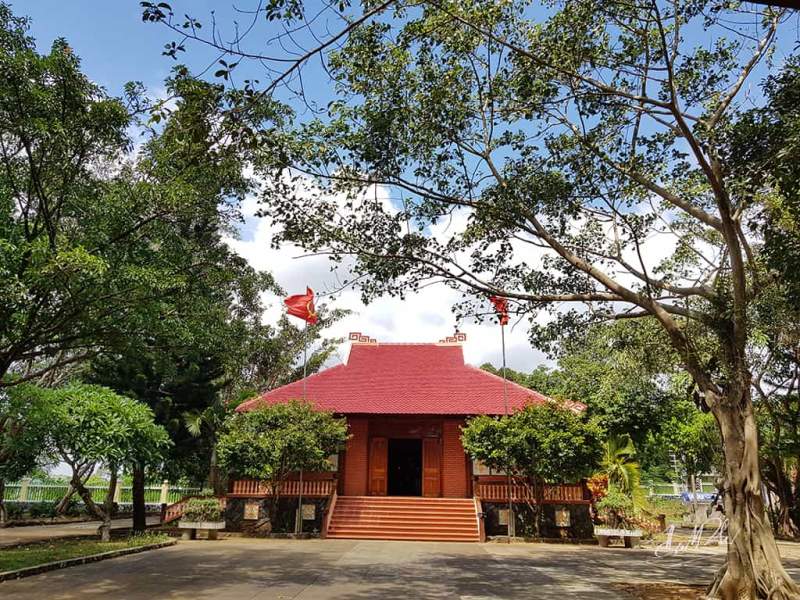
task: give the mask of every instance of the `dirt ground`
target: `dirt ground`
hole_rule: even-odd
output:
[[[621,584],[617,587],[626,593],[630,598],[634,598],[638,600],[702,600],[704,597],[705,586],[677,584],[673,583],[659,583],[647,584],[644,583],[640,584]]]

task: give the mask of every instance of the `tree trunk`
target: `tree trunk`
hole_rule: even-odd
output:
[[[7,522],[7,512],[4,499],[5,491],[5,480],[0,477],[0,527],[5,527]]]
[[[133,531],[138,532],[144,532],[146,528],[145,484],[145,470],[144,465],[136,464],[132,471],[132,493],[133,515]]]
[[[731,389],[727,397],[713,396],[708,403],[720,427],[724,453],[724,501],[725,515],[728,521],[728,548],[726,565],[720,570],[708,591],[709,597],[725,600],[780,600],[800,598],[800,590],[782,566],[777,546],[765,510],[759,471],[757,430],[748,383],[738,386],[738,391]]]
[[[71,484],[67,491],[61,499],[57,505],[55,509],[56,514],[63,515],[66,510],[70,500],[75,493],[75,489]]]
[[[98,534],[100,535],[101,541],[105,542],[110,541],[111,521],[110,514],[104,510],[92,500],[91,493],[77,475],[73,473],[72,485],[75,487],[76,491],[83,501],[89,514],[102,521],[101,525],[98,528]]]
[[[112,466],[109,471],[110,475],[109,484],[104,501],[104,510],[109,516],[112,516],[114,512],[114,497],[118,479],[118,469],[116,466]]]
[[[212,446],[210,460],[208,479],[208,487],[213,490],[215,495],[222,495],[226,491],[222,488],[217,457],[216,444],[212,442]]]

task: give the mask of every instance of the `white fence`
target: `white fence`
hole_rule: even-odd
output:
[[[5,490],[5,502],[53,502],[61,500],[69,488],[69,483],[50,484],[25,479],[18,482],[7,484]],[[185,496],[199,493],[200,488],[174,485],[165,480],[160,486],[145,486],[145,502],[149,504],[170,504],[178,501]],[[118,484],[114,494],[114,501],[121,504],[132,504],[132,487]],[[94,500],[102,500],[107,492],[108,486],[86,486],[91,492]],[[74,499],[80,502],[80,498],[75,494]]]

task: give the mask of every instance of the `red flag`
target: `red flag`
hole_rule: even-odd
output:
[[[498,314],[499,318],[499,322],[502,326],[508,324],[509,320],[508,307],[508,303],[507,298],[496,296],[490,296],[489,298]]]
[[[285,299],[284,302],[288,309],[288,314],[304,320],[311,325],[318,323],[318,316],[315,310],[314,303],[314,294],[312,289],[307,287],[306,294],[293,295]]]

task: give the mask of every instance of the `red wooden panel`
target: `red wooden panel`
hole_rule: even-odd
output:
[[[369,467],[369,494],[385,496],[387,492],[388,443],[387,438],[383,437],[373,437],[370,444]]]
[[[439,497],[441,494],[441,445],[439,439],[435,438],[423,438],[423,474],[422,495],[425,497]]]

